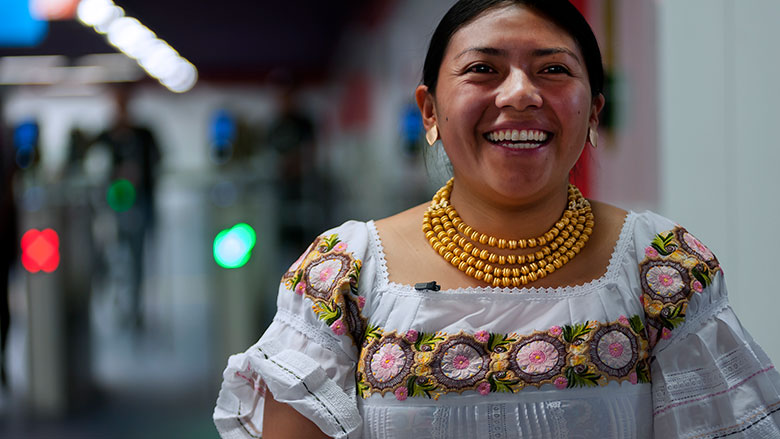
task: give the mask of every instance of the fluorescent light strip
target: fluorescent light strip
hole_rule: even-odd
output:
[[[135,60],[150,76],[155,78],[164,86],[174,92],[181,93],[190,90],[197,81],[198,74],[194,65],[184,58],[166,42],[160,39],[149,29],[136,19],[125,15],[124,10],[111,0],[83,0],[78,5],[77,14],[80,21],[84,24],[91,27],[97,32],[106,35],[108,42],[129,57]]]

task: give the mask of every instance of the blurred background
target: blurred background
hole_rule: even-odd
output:
[[[216,438],[210,417],[228,356],[253,344],[273,316],[279,277],[317,234],[348,219],[381,218],[427,200],[445,179],[439,151],[426,149],[413,96],[431,33],[453,0],[224,1],[146,0],[1,0],[0,5],[0,344],[0,438]],[[780,360],[774,272],[780,234],[774,232],[780,207],[774,201],[779,150],[775,137],[780,118],[780,67],[774,42],[780,38],[780,2],[769,0],[605,0],[571,0],[588,18],[600,41],[608,74],[607,105],[602,117],[599,149],[586,151],[576,177],[586,195],[638,211],[652,209],[679,221],[716,251],[727,275],[732,303],[746,326],[774,360]]]

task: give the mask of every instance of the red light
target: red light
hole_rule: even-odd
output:
[[[55,271],[59,264],[60,259],[59,248],[59,238],[56,232],[51,229],[45,229],[42,231],[35,229],[29,229],[23,236],[21,240],[22,255],[21,262],[25,269],[32,273],[40,271],[49,272]]]

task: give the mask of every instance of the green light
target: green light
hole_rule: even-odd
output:
[[[125,179],[119,179],[112,182],[107,191],[106,198],[110,208],[118,212],[124,212],[128,210],[133,206],[136,196],[136,192],[132,183]]]
[[[256,242],[256,234],[252,227],[245,223],[239,223],[231,228],[223,230],[217,234],[213,244],[213,250],[214,258],[218,265],[224,268],[237,268],[241,267],[247,263],[251,256],[251,252]]]

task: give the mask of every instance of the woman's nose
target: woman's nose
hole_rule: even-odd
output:
[[[540,91],[523,69],[512,69],[501,84],[498,89],[495,101],[497,108],[503,108],[508,107],[521,111],[529,107],[540,107],[542,104],[542,98]]]

